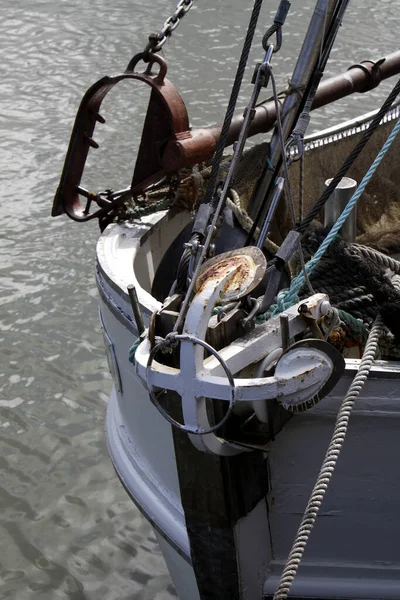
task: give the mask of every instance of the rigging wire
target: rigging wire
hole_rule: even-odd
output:
[[[312,259],[307,263],[306,268],[308,276],[316,266],[326,250],[335,237],[353,209],[369,182],[400,130],[400,117],[396,124],[373,162],[367,172],[364,176],[359,186],[325,239],[324,240]],[[303,273],[300,273],[292,282],[289,291],[279,292],[277,300],[277,307],[273,313],[273,316],[290,306],[296,301],[297,295],[303,284]],[[400,87],[400,80],[398,83]]]
[[[208,250],[213,236],[215,232],[217,222],[224,203],[224,198],[216,193],[216,185],[219,169],[227,139],[231,122],[236,105],[244,73],[247,63],[261,8],[263,0],[255,0],[246,36],[232,90],[220,136],[218,140],[215,153],[213,159],[211,171],[205,198],[203,204],[209,206],[210,214],[216,200],[219,200],[215,209],[211,224],[207,229],[207,235],[187,290],[176,322],[174,328],[175,332],[179,331],[188,308],[197,277],[204,259]],[[192,252],[189,246],[185,252]],[[193,234],[199,233],[194,229]],[[197,225],[195,220],[194,228]]]
[[[339,0],[330,28],[325,38],[326,23],[327,19],[327,5],[326,7],[323,28],[323,33],[321,37],[320,50],[320,55],[311,83],[303,109],[289,138],[287,144],[287,149],[290,153],[290,149],[293,145],[297,151],[292,153],[292,160],[297,160],[302,156],[303,152],[304,137],[310,122],[310,114],[315,97],[326,67],[331,51],[339,29],[342,23],[344,15],[350,0]]]
[[[271,66],[269,66],[269,73],[271,81],[275,106],[277,117],[277,126],[280,144],[281,146],[282,161],[284,174],[284,183],[286,195],[290,209],[293,226],[296,224],[296,216],[289,178],[287,156],[284,139],[281,118],[278,101],[276,84],[274,74]],[[310,292],[312,295],[315,293],[307,273],[305,263],[303,250],[301,244],[299,244],[298,251],[301,265],[304,277]]]
[[[352,151],[346,159],[337,173],[320,197],[310,210],[307,215],[300,224],[296,226],[296,230],[303,234],[306,231],[313,220],[324,206],[336,187],[340,181],[346,174],[367,143],[374,133],[383,117],[387,113],[400,92],[400,78],[381,107],[372,120],[368,128],[363,135]]]
[[[243,77],[247,63],[263,0],[255,0],[244,44],[240,58],[236,74],[223,124],[214,155],[208,185],[203,203],[205,204],[212,201],[217,181],[219,168],[226,145],[230,127],[240,90]]]
[[[303,150],[303,139],[310,120],[309,114],[311,110],[313,101],[321,79],[339,28],[348,5],[349,0],[339,0],[335,8],[334,14],[326,38],[325,33],[328,8],[328,4],[325,4],[323,33],[320,40],[319,57],[313,71],[304,105],[290,136],[287,142],[288,151],[293,142],[297,147],[297,157],[300,158]],[[264,210],[263,202],[256,216],[254,222],[247,239],[246,245],[252,244],[252,240],[261,216]],[[275,168],[275,174],[277,174],[280,165]]]

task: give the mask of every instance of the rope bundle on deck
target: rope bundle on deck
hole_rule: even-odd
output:
[[[332,305],[338,310],[349,340],[353,340],[355,344],[364,347],[368,333],[379,312],[384,324],[391,333],[382,339],[381,356],[385,358],[394,358],[400,355],[400,293],[393,284],[388,274],[389,269],[394,273],[400,273],[400,263],[395,260],[369,248],[354,244],[347,243],[337,235],[310,277],[314,291],[328,294]],[[320,228],[305,238],[304,248],[308,254],[318,247],[326,232]],[[307,297],[310,293],[304,284],[299,293],[300,299]]]

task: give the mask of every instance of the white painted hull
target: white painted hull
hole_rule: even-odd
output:
[[[195,577],[191,564],[189,543],[181,501],[171,429],[151,403],[147,393],[128,359],[128,351],[138,334],[133,333],[131,310],[126,293],[125,281],[116,286],[117,274],[110,269],[113,259],[119,262],[121,249],[117,240],[107,231],[99,242],[98,253],[99,269],[97,273],[97,280],[100,292],[100,309],[101,321],[107,344],[112,342],[121,382],[115,386],[110,396],[107,414],[106,431],[109,452],[118,476],[132,499],[153,526],[179,597],[196,600],[198,596]],[[154,310],[157,306],[146,304],[143,308],[145,313]],[[133,250],[131,246],[127,262],[132,266]],[[128,274],[128,283],[132,281]],[[111,247],[116,242],[118,246]]]
[[[343,452],[291,593],[294,598],[400,599],[400,520],[397,515],[400,502],[400,481],[397,474],[400,451],[400,404],[399,369],[394,364],[382,363],[375,367],[356,406]],[[98,249],[98,277],[101,317],[104,328],[113,345],[121,379],[121,391],[114,390],[110,399],[107,420],[107,435],[110,454],[116,470],[127,491],[155,528],[173,580],[181,600],[196,600],[199,596],[191,563],[189,543],[181,500],[171,426],[165,421],[152,404],[128,357],[128,351],[136,337],[125,287],[132,282],[139,286],[139,296],[145,316],[156,309],[158,304],[147,292],[143,293],[132,266],[145,249],[137,244],[141,234],[128,226],[111,226],[102,236]],[[349,361],[346,375],[330,396],[309,412],[295,416],[269,446],[268,456],[270,491],[265,501],[237,523],[236,532],[242,546],[241,574],[244,582],[252,578],[254,586],[243,585],[242,599],[258,600],[273,594],[328,444],[339,404],[350,383],[355,366]],[[257,537],[257,556],[262,555],[261,567],[254,573],[255,556],[250,555],[253,537]],[[269,528],[260,534],[260,511],[267,512]],[[165,224],[159,226],[174,230],[174,225]],[[249,549],[247,561],[243,558]]]
[[[118,475],[127,491],[154,527],[173,580],[181,600],[198,600],[198,587],[207,588],[207,573],[199,574],[194,551],[189,542],[197,525],[184,511],[186,491],[180,489],[180,468],[176,460],[176,441],[172,427],[160,414],[150,401],[146,390],[128,359],[128,352],[137,336],[127,292],[127,285],[135,284],[147,327],[151,314],[162,307],[151,294],[152,279],[166,250],[188,221],[188,216],[182,213],[170,219],[167,213],[158,213],[137,224],[111,225],[102,235],[97,246],[97,278],[100,295],[100,310],[111,367],[116,385],[110,399],[107,418],[107,436],[110,454]],[[398,457],[400,453],[400,363],[380,363],[375,365],[355,406],[342,453],[290,594],[294,598],[393,600],[400,598],[400,538]],[[220,593],[215,590],[221,582],[214,576],[211,583],[215,591],[200,594],[202,598],[257,600],[272,597],[329,443],[338,409],[357,368],[357,361],[347,361],[345,374],[332,392],[311,410],[294,416],[268,446],[266,479],[270,487],[234,520],[230,538],[237,577],[233,595],[222,585]],[[330,175],[324,169],[336,171],[342,158],[337,146],[351,143],[347,132],[354,133],[353,122],[310,138],[310,150],[317,148],[315,167],[318,172],[318,184]],[[193,494],[207,482],[209,472],[198,467]],[[229,576],[222,551],[219,572],[229,584]],[[379,148],[385,134],[382,128],[376,139]],[[210,514],[210,528],[215,527],[214,516]],[[198,459],[189,445],[194,463]],[[212,532],[206,542],[213,544]],[[201,548],[207,555],[207,544]],[[229,545],[225,556],[228,563]],[[398,107],[392,117],[398,117]],[[388,184],[384,175],[382,185]],[[356,125],[366,120],[358,119]],[[212,495],[205,499],[212,502]]]

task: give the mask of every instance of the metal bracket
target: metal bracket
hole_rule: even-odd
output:
[[[96,217],[101,217],[110,212],[128,196],[138,195],[151,185],[161,180],[166,172],[162,159],[163,150],[169,141],[181,140],[191,136],[186,108],[176,88],[166,79],[167,65],[164,59],[158,55],[151,53],[146,70],[142,73],[135,72],[136,65],[145,58],[143,54],[137,54],[130,62],[125,72],[116,76],[106,76],[95,83],[84,95],[77,114],[70,141],[59,186],[54,199],[52,217],[65,213],[74,221],[87,221]],[[90,192],[80,186],[90,147],[98,149],[98,145],[92,137],[97,123],[105,124],[105,120],[99,113],[101,105],[108,92],[123,80],[130,80],[144,83],[152,88],[137,159],[130,188],[110,199],[96,192]],[[101,207],[90,213],[90,207],[93,201]],[[155,63],[160,68],[156,74],[151,71]],[[80,195],[86,198],[85,205],[80,202]]]
[[[184,325],[182,336],[175,336],[180,344],[180,368],[174,368],[157,362],[149,340],[144,340],[137,350],[135,357],[137,374],[147,385],[151,391],[157,388],[176,391],[181,397],[184,423],[172,423],[189,434],[192,442],[199,450],[224,455],[230,455],[242,452],[243,448],[228,442],[215,433],[216,427],[210,424],[206,404],[206,398],[220,399],[229,402],[230,411],[237,402],[264,402],[277,398],[287,405],[293,406],[311,399],[326,385],[332,376],[340,377],[341,371],[326,351],[316,347],[296,347],[293,351],[289,349],[279,360],[272,377],[232,378],[228,374],[237,374],[245,368],[262,360],[281,345],[279,319],[273,319],[245,335],[213,355],[205,358],[204,351],[206,331],[214,307],[236,276],[238,271],[234,269],[217,279],[204,280],[189,308]],[[290,338],[302,332],[307,326],[296,305],[286,311]],[[321,314],[320,304],[329,300],[325,294],[316,294],[306,301],[311,314]],[[171,418],[164,413],[165,417],[171,422]]]

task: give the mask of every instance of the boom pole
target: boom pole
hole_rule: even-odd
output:
[[[384,58],[377,61],[367,60],[352,66],[345,73],[331,77],[320,84],[312,106],[312,110],[320,108],[354,93],[365,93],[377,87],[382,81],[400,73],[400,49]],[[169,141],[164,152],[162,161],[167,171],[178,170],[210,159],[214,152],[221,130],[220,126],[215,125],[205,128],[192,130],[191,136],[181,140]],[[269,101],[257,107],[250,128],[249,136],[269,132],[274,126],[276,119],[275,102]],[[237,115],[232,121],[227,142],[227,147],[237,141],[243,120],[243,115]]]

